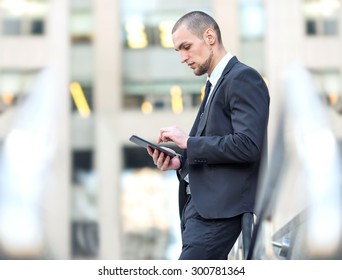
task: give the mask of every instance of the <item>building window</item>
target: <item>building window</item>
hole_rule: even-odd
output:
[[[31,24],[30,34],[35,35],[40,35],[44,34],[45,30],[45,23],[43,19],[32,19]]]
[[[332,93],[341,93],[341,78],[339,70],[311,70],[316,86],[321,94],[328,95]]]
[[[0,21],[0,26],[2,26],[2,30],[0,32],[4,35],[14,36],[29,35],[43,35],[45,31],[45,18],[47,14],[48,2],[47,0],[22,0],[18,1],[8,0],[0,0],[0,14],[2,15],[2,19]]]
[[[254,1],[247,0],[240,0],[239,4],[240,18],[240,30],[242,39],[247,40],[255,40],[264,38],[265,24],[265,20],[264,7],[262,2],[258,0]]]
[[[97,221],[85,221],[79,220],[77,221],[72,221],[72,225],[71,229],[72,233],[72,256],[77,259],[82,258],[80,259],[87,258],[93,259],[98,256],[99,242],[99,229]]]
[[[240,58],[247,63],[251,65],[255,68],[260,72],[264,72],[265,62],[265,53],[264,55],[265,47],[264,37],[265,35],[265,9],[263,1],[257,0],[239,0],[239,29],[241,41],[240,48]]]
[[[336,70],[327,70],[323,71],[319,70],[311,70],[314,80],[317,89],[323,102],[328,105],[335,109],[340,113],[342,113],[342,92],[341,75],[340,71]]]
[[[2,21],[2,31],[1,31],[3,35],[12,36],[33,35],[43,35],[45,31],[45,20],[41,18],[18,18],[12,17],[14,18],[4,18]]]
[[[98,253],[99,243],[99,235],[97,219],[97,206],[96,189],[95,176],[93,168],[93,150],[72,150],[72,179],[74,186],[72,189],[72,222],[71,232],[72,240],[71,249],[73,258],[96,258]]]
[[[145,25],[145,23],[133,21],[126,23],[124,29],[125,39],[124,44],[126,48],[137,49],[143,49],[148,47],[152,47],[173,48],[172,38],[171,33],[172,28],[175,21],[171,20],[164,20],[157,24],[151,25]]]
[[[83,10],[79,11],[77,10],[72,12],[70,22],[71,34],[71,38],[73,43],[90,43],[92,42],[94,21],[93,14],[91,11]]]
[[[192,71],[180,63],[179,56],[173,49],[172,34],[172,29],[178,18],[186,12],[194,9],[194,2],[196,2],[196,9],[203,10],[210,14],[212,3],[206,0],[198,0],[193,2],[177,0],[168,5],[163,0],[147,0],[143,2],[132,0],[121,1],[121,41],[123,52],[122,60],[123,94],[123,108],[130,110],[140,110],[145,114],[151,114],[155,112],[166,111],[172,112],[176,114],[180,114],[186,110],[193,109],[191,97],[195,92],[198,98],[201,96],[201,89],[205,82],[205,76],[200,78],[194,75]]]
[[[93,171],[93,151],[91,150],[74,150],[72,153],[72,179],[73,183],[81,185],[83,181],[82,176]]]
[[[20,19],[16,19],[16,18],[14,19],[4,19],[3,22],[3,29],[2,31],[3,35],[19,35],[23,32],[21,32],[22,28],[22,23]]]
[[[306,33],[309,36],[334,36],[338,35],[339,16],[341,7],[341,2],[338,0],[304,0],[303,5]]]
[[[93,94],[92,93],[93,89],[91,85],[83,85],[78,82],[72,82],[70,85],[71,96],[72,100],[71,104],[72,108],[71,107],[72,112],[79,112],[79,113],[82,117],[86,118],[90,116],[93,110],[93,103],[92,98]]]
[[[37,70],[31,70],[25,71],[21,70],[3,71],[0,71],[0,93],[9,92],[11,92],[15,94],[22,93],[26,93],[32,85],[35,79],[39,73]]]

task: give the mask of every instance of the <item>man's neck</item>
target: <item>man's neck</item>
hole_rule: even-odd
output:
[[[227,53],[227,52],[224,47],[220,47],[222,48],[219,48],[213,58],[213,62],[212,64],[213,66],[209,74],[209,72],[207,73],[209,78],[212,72],[215,68],[217,65],[221,60]]]

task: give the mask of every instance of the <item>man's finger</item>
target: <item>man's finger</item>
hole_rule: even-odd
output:
[[[161,171],[167,170],[168,165],[169,167],[170,159],[171,159],[170,156],[167,156],[164,161],[163,164],[160,169],[163,170]]]

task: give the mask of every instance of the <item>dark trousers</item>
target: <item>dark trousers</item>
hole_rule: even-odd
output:
[[[235,217],[224,219],[204,219],[198,214],[192,202],[190,195],[184,208],[181,222],[182,244],[182,251],[179,260],[227,260],[228,254],[239,236],[241,229],[241,215]]]

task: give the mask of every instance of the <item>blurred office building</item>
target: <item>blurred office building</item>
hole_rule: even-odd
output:
[[[158,172],[145,150],[128,141],[133,133],[154,142],[161,127],[177,124],[186,130],[190,129],[200,103],[206,77],[196,77],[180,60],[172,45],[171,30],[176,20],[190,10],[202,10],[212,15],[219,23],[226,49],[259,71],[268,83],[272,102],[269,129],[270,143],[275,135],[277,113],[282,104],[277,94],[282,90],[283,73],[294,60],[305,66],[312,75],[320,102],[326,112],[337,140],[342,142],[342,5],[340,0],[290,0],[284,1],[262,0],[173,0],[0,0],[0,259],[177,259],[181,248],[178,215],[178,186],[175,172]]]

